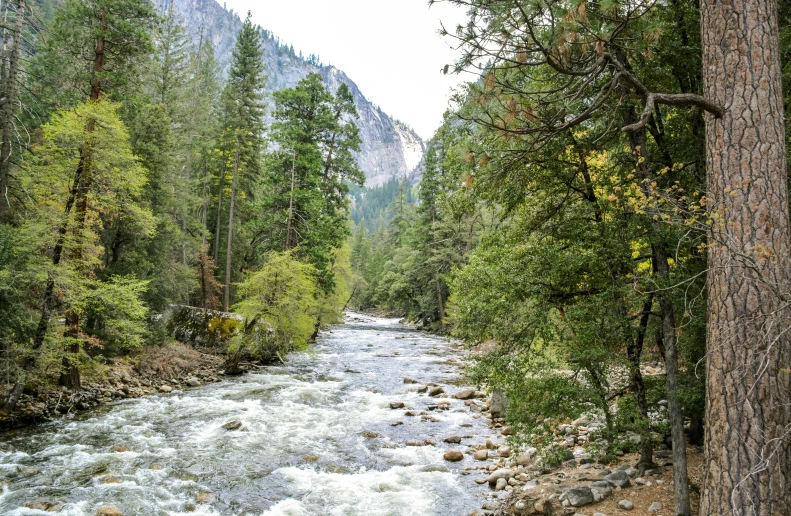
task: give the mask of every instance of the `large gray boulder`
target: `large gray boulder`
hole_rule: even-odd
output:
[[[630,478],[625,471],[616,471],[604,477],[604,480],[610,484],[615,487],[626,487],[630,485]]]
[[[573,488],[566,491],[560,496],[561,500],[567,500],[572,507],[578,507],[590,504],[594,502],[594,495],[590,488],[586,487],[579,487],[577,488]]]

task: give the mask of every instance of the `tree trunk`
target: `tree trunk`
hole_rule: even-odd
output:
[[[646,148],[645,128],[628,132],[630,145],[636,162],[636,168],[642,191],[648,201],[646,212],[652,220],[649,238],[651,244],[654,272],[659,281],[660,290],[657,295],[662,315],[661,333],[662,337],[666,370],[666,392],[672,440],[672,452],[674,476],[674,511],[676,515],[690,516],[691,512],[686,454],[686,443],[683,430],[683,419],[677,395],[678,376],[677,338],[675,324],[675,310],[672,302],[663,288],[669,279],[669,268],[667,247],[661,236],[662,229],[657,206],[656,195],[651,186],[654,178],[648,159]],[[626,113],[626,121],[631,124],[638,120],[632,108],[627,108]]]
[[[10,208],[8,198],[8,178],[12,149],[14,108],[18,89],[19,61],[21,46],[24,15],[26,8],[26,0],[17,0],[17,7],[12,46],[9,59],[4,101],[3,102],[0,148],[0,219],[4,219],[6,211]]]
[[[702,484],[701,515],[786,515],[791,507],[791,400],[789,322],[788,299],[790,234],[785,134],[776,0],[748,0],[737,2],[701,1],[704,91],[707,98],[725,107],[724,115],[718,120],[708,115],[706,132],[707,198],[708,210],[713,222],[709,230],[708,320],[707,324],[705,473]]]
[[[295,164],[296,152],[294,152],[292,159],[291,181],[290,186],[290,196],[287,228],[285,245],[285,249],[288,250],[292,248],[291,240],[291,236],[293,220],[293,203],[295,180]]]
[[[653,443],[651,439],[649,411],[644,380],[639,366],[644,345],[645,337],[653,304],[654,295],[650,296],[645,300],[636,338],[633,337],[630,325],[628,326],[627,345],[626,349],[629,366],[630,387],[635,396],[640,414],[647,424],[641,427],[640,459],[638,463],[643,469],[653,464]],[[621,307],[622,314],[628,317],[628,312],[625,305]]]
[[[218,204],[215,231],[215,240],[213,254],[213,260],[216,265],[218,263],[219,255],[218,257],[220,243],[221,229],[221,217],[222,211],[223,191],[225,172],[225,164],[222,167],[219,184]]]
[[[231,273],[232,251],[233,226],[234,220],[235,197],[238,177],[240,146],[239,137],[237,134],[235,155],[232,179],[232,183],[231,196],[229,208],[229,217],[227,241],[226,261],[225,270],[225,279],[223,301],[223,310],[227,312],[229,310]]]

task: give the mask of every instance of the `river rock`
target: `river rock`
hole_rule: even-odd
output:
[[[391,402],[389,405],[391,409],[400,409],[404,408],[405,404],[402,402]]]
[[[421,385],[417,387],[417,392],[420,393],[426,393],[428,389],[429,388],[425,385]]]
[[[404,384],[418,384],[420,383],[416,380],[409,378],[404,378],[403,381]]]
[[[622,471],[616,471],[604,477],[604,481],[608,482],[610,484],[615,487],[628,487],[630,484],[630,479],[626,472]]]
[[[626,510],[632,510],[634,506],[633,502],[629,500],[625,499],[618,501],[618,505],[621,509]]]
[[[443,390],[445,389],[440,386],[436,386],[431,388],[428,392],[429,396],[436,397],[446,392]]]
[[[96,511],[95,516],[124,516],[120,509],[113,505],[104,505],[99,507]]]
[[[488,479],[490,485],[494,486],[496,484],[497,480],[502,478],[506,480],[514,476],[514,471],[509,468],[500,468],[491,473]]]
[[[494,490],[497,491],[504,490],[507,485],[508,485],[508,481],[504,478],[498,478],[496,482]]]
[[[232,420],[221,426],[225,429],[231,431],[239,430],[242,426],[242,421],[238,420]]]
[[[532,461],[533,457],[537,454],[537,449],[532,447],[525,450],[516,457],[516,461],[517,465],[521,466],[525,466],[529,465]]]
[[[510,448],[506,446],[503,446],[498,449],[498,455],[501,457],[505,458],[510,457],[510,456],[512,452]]]
[[[454,398],[462,400],[467,400],[471,399],[475,397],[475,391],[472,389],[464,389],[454,394]]]
[[[594,502],[594,496],[590,488],[586,487],[578,487],[576,488],[568,489],[560,497],[561,501],[567,500],[572,507],[578,507],[590,504]]]
[[[168,385],[162,385],[159,387],[159,391],[163,393],[169,393],[173,391],[173,387],[172,387]]]
[[[446,443],[456,444],[460,444],[462,440],[463,439],[459,436],[451,436],[444,439],[445,444]]]
[[[480,461],[484,461],[488,459],[488,450],[484,449],[480,450],[477,450],[474,454],[474,459]]]
[[[190,377],[184,382],[190,387],[197,387],[201,385],[201,381],[194,377]]]
[[[648,511],[651,512],[656,512],[662,509],[663,505],[659,502],[654,502],[649,506]]]
[[[444,454],[443,458],[447,461],[456,462],[464,460],[464,455],[461,451],[455,450],[450,450]]]

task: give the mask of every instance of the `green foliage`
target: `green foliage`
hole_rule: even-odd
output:
[[[238,287],[240,302],[234,306],[234,311],[243,315],[247,320],[245,331],[233,346],[241,346],[260,356],[268,357],[276,353],[305,348],[316,327],[318,304],[317,271],[311,264],[300,261],[295,257],[293,252],[272,253],[267,255],[263,266],[257,271],[249,275]]]

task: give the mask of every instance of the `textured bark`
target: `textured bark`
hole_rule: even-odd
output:
[[[2,109],[0,140],[0,219],[9,207],[7,191],[12,149],[14,108],[17,102],[17,97],[19,74],[19,60],[20,56],[24,15],[26,8],[26,0],[17,0],[16,17],[13,35],[13,41],[8,62],[7,78],[3,77],[7,81]]]
[[[708,306],[706,380],[707,387],[705,457],[707,465],[702,484],[701,515],[782,515],[791,510],[791,448],[788,441],[791,428],[791,386],[788,369],[791,362],[787,300],[789,280],[789,225],[785,138],[778,40],[777,4],[775,0],[747,0],[739,2],[701,1],[703,54],[704,94],[726,108],[722,119],[707,118],[707,186],[708,208],[713,221],[709,235]]]

